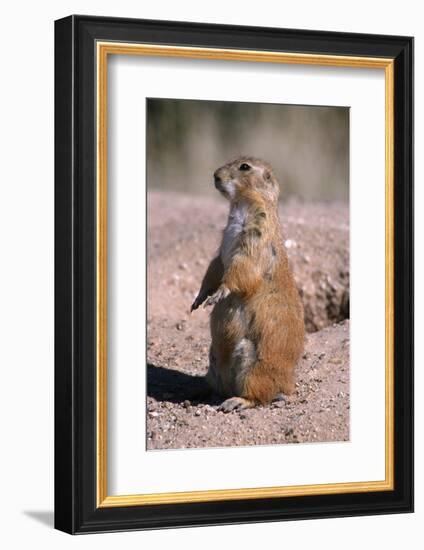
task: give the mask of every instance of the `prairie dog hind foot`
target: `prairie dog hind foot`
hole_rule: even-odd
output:
[[[234,411],[239,411],[254,407],[255,403],[247,399],[240,397],[233,397],[228,399],[227,399],[218,407],[218,411],[223,411],[221,412],[228,413]]]

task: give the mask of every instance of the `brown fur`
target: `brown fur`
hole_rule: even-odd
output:
[[[224,235],[219,255],[213,259],[206,273],[192,310],[204,303],[208,305],[215,304],[211,317],[211,337],[210,363],[207,379],[214,390],[228,398],[221,407],[225,411],[268,403],[280,393],[291,394],[295,390],[294,369],[304,347],[304,328],[303,309],[288,261],[283,242],[278,214],[279,187],[270,166],[259,159],[242,157],[218,169],[215,173],[215,185],[230,201],[230,216]],[[238,224],[236,233],[231,231],[234,225],[234,218]]]

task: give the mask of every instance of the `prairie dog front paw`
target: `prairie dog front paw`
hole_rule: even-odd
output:
[[[207,299],[204,303],[204,307],[217,304],[219,302],[227,297],[230,293],[230,291],[225,285],[221,285],[216,292]]]

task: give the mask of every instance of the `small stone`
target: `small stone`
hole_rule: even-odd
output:
[[[159,413],[156,411],[151,411],[150,413],[149,411],[149,416],[154,418],[159,416]]]
[[[200,416],[201,414],[201,412],[198,408],[195,412],[195,416]]]
[[[190,407],[191,403],[189,400],[184,400],[183,405],[184,408],[186,408]]]

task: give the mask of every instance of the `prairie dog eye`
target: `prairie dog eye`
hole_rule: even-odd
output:
[[[246,163],[242,163],[239,167],[239,170],[242,171],[246,171],[250,170],[251,166]]]

